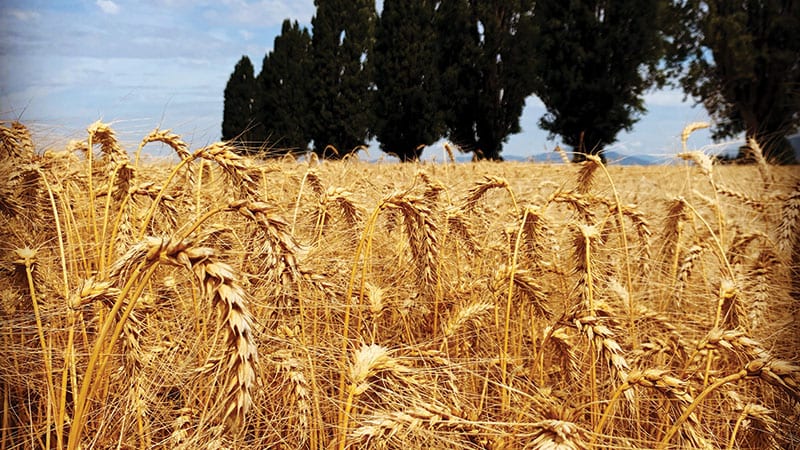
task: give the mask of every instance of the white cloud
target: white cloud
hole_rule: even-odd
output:
[[[6,11],[10,16],[19,21],[26,22],[38,19],[40,16],[39,12],[33,11],[21,10],[15,9]]]
[[[668,107],[673,106],[690,106],[694,103],[691,98],[684,100],[684,91],[677,89],[664,89],[646,93],[644,96],[645,105],[649,107],[652,106],[664,106]]]
[[[96,3],[99,8],[106,14],[116,14],[120,11],[120,7],[112,0],[97,0]]]

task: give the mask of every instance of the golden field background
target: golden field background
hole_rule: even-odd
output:
[[[795,168],[768,165],[718,166],[700,152],[686,152],[681,166],[607,167],[593,159],[579,165],[541,165],[521,163],[373,164],[357,161],[254,160],[239,156],[233,146],[220,143],[194,150],[168,131],[155,130],[135,149],[122,148],[110,126],[98,122],[89,126],[87,138],[60,149],[37,148],[23,124],[3,124],[0,145],[0,377],[2,393],[0,449],[77,448],[496,449],[685,448],[767,449],[800,447],[799,278],[800,176]],[[170,162],[141,162],[142,146],[171,146],[177,157]]]

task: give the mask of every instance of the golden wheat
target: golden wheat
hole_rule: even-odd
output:
[[[683,155],[701,168],[607,166],[593,156],[579,166],[514,163],[427,164],[370,164],[353,159],[320,162],[318,158],[257,161],[229,142],[193,149],[176,134],[156,129],[139,142],[134,162],[112,126],[97,121],[87,129],[85,138],[58,148],[37,148],[37,135],[18,123],[0,123],[0,343],[0,448],[306,448],[480,449],[495,448],[795,448],[800,446],[800,382],[798,310],[798,175],[793,169],[770,165],[750,141],[755,165],[715,165],[709,156],[687,147],[689,134],[703,124],[691,124],[682,134]],[[138,156],[145,146],[159,143],[172,148],[178,158],[151,162]]]

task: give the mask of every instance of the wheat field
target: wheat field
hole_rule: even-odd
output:
[[[771,449],[800,447],[800,238],[800,177],[795,168],[771,166],[761,158],[752,166],[719,166],[703,153],[686,149],[679,164],[659,167],[606,167],[595,157],[581,164],[473,163],[371,164],[353,158],[342,161],[249,160],[225,142],[194,149],[169,131],[154,130],[135,148],[123,148],[110,125],[96,122],[84,138],[61,148],[38,148],[25,125],[5,122],[0,129],[0,395],[0,449],[562,449]],[[175,157],[158,163],[139,157],[152,145],[173,149]]]

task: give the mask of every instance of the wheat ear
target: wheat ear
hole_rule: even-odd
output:
[[[781,221],[778,227],[778,248],[782,255],[788,259],[791,257],[792,253],[797,251],[798,246],[800,243],[800,183],[798,183],[786,199],[782,207]]]
[[[190,239],[177,241],[165,238],[149,237],[129,250],[111,269],[111,277],[124,279],[133,267],[142,263],[149,265],[160,263],[184,267],[194,275],[204,299],[216,309],[223,328],[224,341],[228,347],[228,355],[214,361],[211,368],[222,370],[224,374],[218,397],[220,407],[219,420],[233,430],[241,427],[252,404],[251,393],[255,383],[255,367],[258,362],[258,354],[252,330],[254,321],[247,305],[247,295],[238,283],[236,274],[232,267],[218,260],[215,250],[208,247],[195,247]]]
[[[515,196],[511,190],[508,183],[504,178],[488,175],[478,182],[469,190],[466,198],[463,203],[463,209],[468,212],[474,211],[479,200],[490,190],[496,188],[502,188],[506,189],[510,196],[516,213],[518,209]]]
[[[392,375],[404,377],[411,370],[392,357],[388,348],[376,344],[364,345],[354,353],[348,372],[350,383],[348,390],[348,397],[340,416],[339,450],[344,450],[346,445],[351,409],[355,400],[361,395],[370,389],[373,379]]]
[[[682,409],[688,407],[695,399],[687,392],[687,383],[675,377],[669,375],[667,370],[651,369],[644,370],[634,370],[627,374],[624,381],[614,392],[610,398],[603,415],[595,428],[592,443],[595,437],[602,435],[605,422],[612,412],[617,400],[622,393],[628,394],[634,386],[638,386],[653,389],[661,393],[668,398],[676,401],[681,405]],[[687,417],[694,425],[698,424],[697,417],[693,414]]]
[[[431,289],[436,288],[438,276],[439,246],[437,232],[438,226],[433,219],[432,211],[423,197],[412,196],[404,193],[383,199],[386,207],[399,210],[402,216],[413,260],[419,277],[426,288]]]
[[[552,419],[548,419],[533,424],[535,431],[530,442],[525,448],[540,450],[562,450],[589,450],[590,446],[587,442],[587,432],[574,422]]]
[[[563,163],[567,165],[571,163],[570,159],[566,152],[560,145],[556,145],[555,149],[554,147],[554,152],[557,152]]]
[[[750,154],[756,161],[760,175],[764,184],[764,190],[768,191],[775,180],[770,171],[769,165],[764,156],[763,151],[757,140],[751,136],[747,142],[747,146],[750,150]]]
[[[29,161],[33,159],[34,153],[34,146],[28,128],[15,120],[10,127],[0,126],[0,149],[5,156],[19,159],[25,161]]]
[[[789,362],[781,360],[757,359],[747,363],[742,370],[718,380],[704,389],[684,411],[662,438],[657,448],[660,450],[666,448],[672,438],[693,412],[706,397],[723,385],[741,380],[745,378],[759,378],[768,383],[782,388],[796,400],[800,400],[800,367]]]
[[[702,129],[709,128],[710,124],[706,122],[694,122],[685,126],[682,132],[681,137],[681,141],[682,147],[684,152],[687,152],[687,142],[690,135],[695,131]]]

